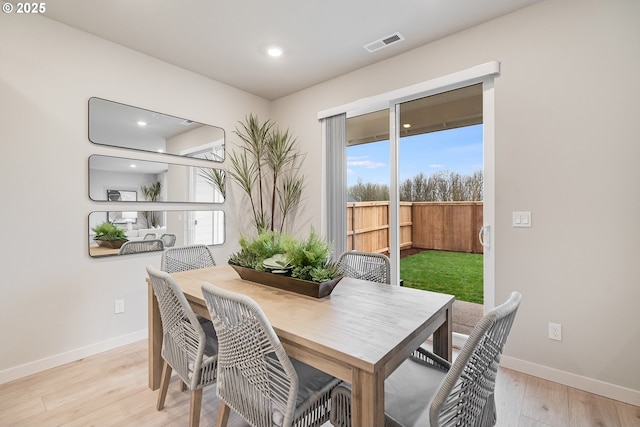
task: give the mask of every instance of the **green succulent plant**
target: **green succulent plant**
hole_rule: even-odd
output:
[[[264,260],[262,264],[265,269],[270,271],[274,273],[288,273],[292,267],[290,263],[288,262],[286,254],[276,254],[271,257]]]
[[[287,234],[271,231],[264,231],[252,239],[242,236],[239,242],[242,249],[229,258],[229,264],[250,268],[261,271],[267,271],[282,274],[289,274],[293,277],[305,280],[311,280],[317,282],[324,282],[338,277],[342,274],[335,264],[330,261],[332,247],[312,229],[307,239],[299,240]]]
[[[292,276],[302,279],[309,280],[313,279],[311,272],[315,269],[324,268],[328,261],[332,250],[331,245],[321,238],[312,227],[310,234],[306,240],[289,240],[283,245],[289,262],[293,267],[292,272]]]
[[[94,240],[109,241],[128,240],[125,234],[125,230],[118,227],[112,223],[106,221],[91,229],[96,233]]]

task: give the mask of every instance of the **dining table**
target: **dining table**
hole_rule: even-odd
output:
[[[174,273],[172,275],[196,314],[210,318],[200,287],[206,282],[250,297],[262,308],[289,356],[304,362],[351,384],[352,388],[352,426],[357,427],[384,426],[384,380],[417,348],[432,337],[433,352],[450,361],[452,356],[452,308],[455,296],[346,277],[339,282],[330,295],[322,298],[315,298],[244,280],[236,272],[229,264]],[[162,364],[161,352],[163,332],[157,301],[148,280],[149,387],[154,390],[159,387]]]

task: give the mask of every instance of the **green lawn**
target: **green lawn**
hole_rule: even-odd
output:
[[[402,258],[400,262],[400,276],[404,281],[404,286],[414,288],[450,294],[454,295],[459,300],[483,304],[483,255],[465,253],[427,250],[420,253]]]

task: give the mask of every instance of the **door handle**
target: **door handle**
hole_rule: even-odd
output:
[[[491,226],[489,225],[484,225],[480,230],[478,235],[479,241],[482,246],[486,248],[490,248],[490,238]]]

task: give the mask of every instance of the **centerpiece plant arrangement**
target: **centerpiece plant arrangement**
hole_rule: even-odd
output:
[[[312,229],[307,239],[298,239],[288,234],[275,231],[265,230],[252,239],[242,236],[239,241],[241,247],[240,251],[231,255],[228,262],[232,265],[248,268],[259,271],[288,276],[298,279],[320,283],[331,281],[341,277],[341,272],[336,264],[330,260],[332,247]]]
[[[94,239],[99,246],[117,249],[119,248],[128,240],[125,233],[125,230],[108,221],[104,221],[92,229],[96,234]]]

